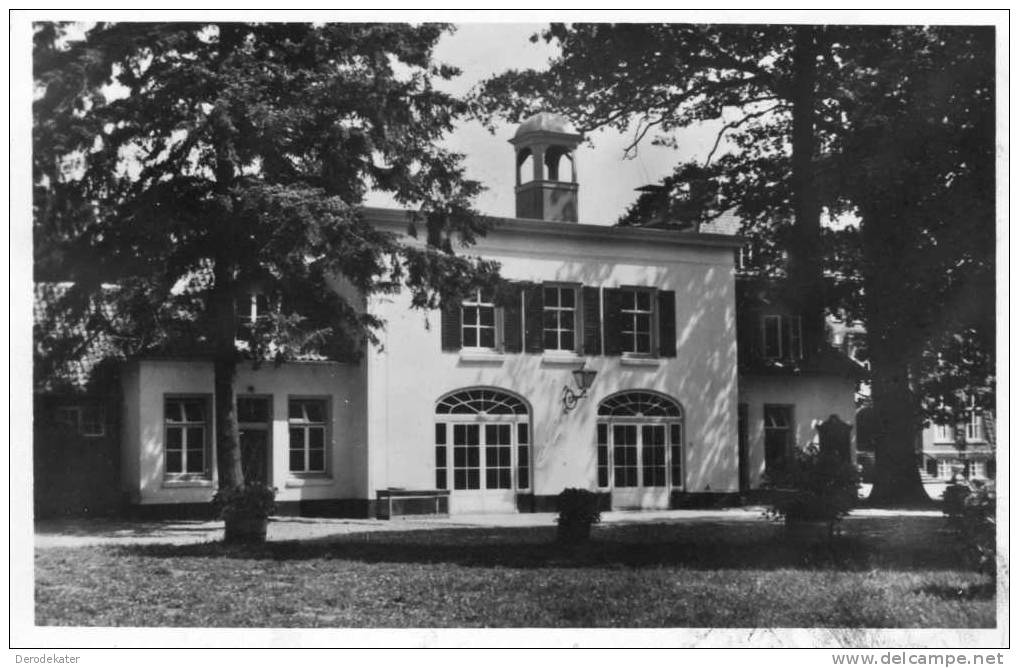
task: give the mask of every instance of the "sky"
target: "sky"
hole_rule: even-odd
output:
[[[679,149],[652,146],[647,136],[634,159],[623,159],[623,152],[631,137],[612,130],[595,131],[576,151],[579,188],[579,220],[584,224],[612,225],[637,197],[636,188],[658,181],[670,173],[679,162],[694,156],[704,160],[714,141],[715,131],[708,126],[677,133]],[[542,40],[532,44],[528,38],[548,24],[496,23],[459,23],[455,33],[442,38],[436,49],[435,60],[459,67],[464,73],[444,89],[452,93],[464,94],[484,79],[509,69],[544,68],[557,51]],[[466,175],[483,183],[488,189],[477,199],[477,209],[484,214],[511,217],[515,215],[514,185],[515,181],[513,149],[508,142],[515,131],[516,125],[502,123],[492,135],[478,121],[464,121],[447,140],[446,146],[465,155]],[[380,194],[371,196],[367,203],[374,206],[394,206],[389,198]]]

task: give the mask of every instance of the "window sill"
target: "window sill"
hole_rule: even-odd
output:
[[[287,479],[284,486],[287,488],[296,488],[322,486],[329,486],[333,484],[334,480],[330,477],[323,475],[311,477],[291,477]]]
[[[211,479],[164,479],[162,483],[162,488],[205,488],[212,487],[214,483]]]
[[[496,351],[480,350],[461,350],[459,357],[460,362],[492,364],[497,365],[503,364],[505,358],[504,354]]]
[[[651,357],[624,356],[620,357],[620,364],[626,366],[657,367],[661,364],[661,358]]]
[[[557,365],[575,365],[584,361],[585,357],[574,352],[556,351],[547,351],[542,354],[541,360],[542,364]]]

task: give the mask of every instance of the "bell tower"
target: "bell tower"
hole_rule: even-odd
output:
[[[556,222],[578,222],[577,194],[578,190],[575,150],[584,137],[573,128],[569,120],[560,114],[541,112],[523,121],[510,141],[515,150],[516,196],[516,217],[538,219]]]

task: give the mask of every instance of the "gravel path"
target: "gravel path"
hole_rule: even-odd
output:
[[[223,522],[192,520],[135,522],[98,519],[41,520],[35,524],[35,546],[42,549],[94,545],[141,544],[187,544],[221,540]],[[522,513],[501,515],[464,515],[386,520],[288,517],[272,518],[268,528],[268,539],[272,541],[301,540],[321,540],[352,533],[461,528],[551,526],[555,520],[555,513]],[[607,523],[714,522],[764,522],[761,507],[716,510],[616,511],[602,513],[602,522]],[[851,518],[906,516],[941,516],[941,512],[932,510],[916,511],[861,509],[853,512]]]

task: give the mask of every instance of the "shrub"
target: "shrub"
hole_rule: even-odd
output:
[[[769,476],[765,485],[774,491],[773,501],[765,513],[774,519],[784,519],[787,525],[799,522],[822,521],[827,524],[829,538],[834,535],[837,523],[848,514],[858,501],[859,473],[856,466],[844,460],[835,451],[821,452],[813,445],[804,450],[797,450],[785,470]]]
[[[566,488],[558,496],[557,538],[561,542],[572,544],[582,543],[589,538],[591,525],[600,522],[599,500],[597,494],[585,489],[573,488]]]
[[[277,488],[259,483],[255,483],[217,491],[213,498],[213,505],[219,517],[228,521],[232,519],[257,519],[264,520],[276,512],[275,496],[277,492]]]
[[[996,515],[996,493],[994,483],[990,481],[962,481],[948,486],[943,497],[943,511],[947,517],[949,526],[957,537],[968,561],[980,572],[996,577],[995,549]]]

